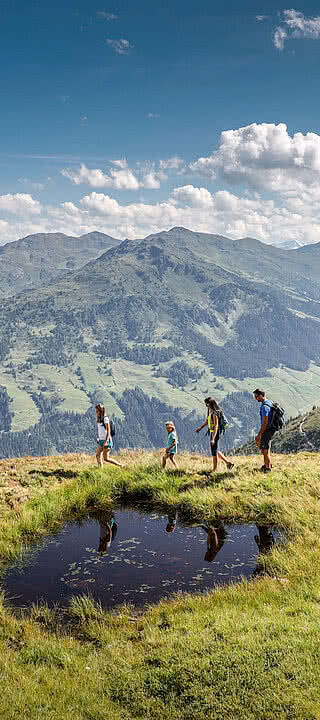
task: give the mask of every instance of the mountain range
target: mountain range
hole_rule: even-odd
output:
[[[252,400],[252,389],[260,384],[294,416],[320,400],[320,243],[289,250],[266,245],[252,238],[232,240],[221,236],[192,232],[183,228],[175,228],[138,240],[118,241],[100,233],[74,238],[58,235],[32,236],[3,247],[0,253],[2,303],[0,337],[0,385],[2,389],[2,411],[8,419],[0,445],[0,453],[8,453],[27,428],[30,439],[30,452],[35,452],[43,419],[49,412],[62,421],[85,423],[84,441],[89,448],[89,426],[92,422],[92,405],[97,399],[105,401],[111,414],[119,419],[119,444],[144,445],[156,444],[161,440],[141,421],[141,407],[153,426],[174,413],[180,418],[180,432],[188,446],[197,449],[193,435],[187,433],[185,418],[203,416],[203,396],[212,394],[227,407],[232,428],[229,432],[228,444],[243,442],[257,421],[257,408]],[[10,280],[16,252],[22,273],[19,280]],[[41,274],[42,258],[49,257],[46,278]],[[129,415],[133,423],[140,417],[134,433],[127,423]],[[58,447],[56,442],[46,448],[53,452]]]
[[[0,296],[6,296],[18,293],[22,290],[29,288],[36,288],[54,280],[94,259],[119,242],[113,238],[100,232],[92,232],[78,237],[68,236],[61,233],[40,233],[27,236],[17,241],[0,246]]]

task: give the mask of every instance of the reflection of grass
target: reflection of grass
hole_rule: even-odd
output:
[[[3,559],[19,554],[27,542],[55,528],[71,513],[119,501],[142,504],[155,511],[180,510],[185,516],[210,520],[223,516],[229,521],[270,523],[289,528],[289,542],[285,549],[275,549],[262,561],[268,574],[251,583],[244,582],[201,596],[179,595],[141,613],[126,605],[116,614],[106,612],[88,596],[73,598],[70,609],[71,627],[57,626],[57,613],[44,606],[36,606],[28,617],[17,618],[0,602],[0,652],[5,661],[6,682],[3,686],[0,703],[0,715],[11,720],[24,716],[36,720],[40,711],[51,720],[92,719],[132,720],[136,718],[161,719],[168,716],[177,719],[230,717],[236,720],[272,719],[318,720],[320,684],[318,669],[319,646],[320,506],[320,482],[319,455],[274,456],[274,473],[268,477],[254,471],[260,458],[236,458],[235,472],[218,475],[219,483],[199,486],[200,473],[210,461],[199,456],[180,456],[180,468],[187,470],[182,476],[163,472],[159,467],[158,453],[123,453],[127,469],[94,469],[88,456],[17,460],[15,480],[8,475],[9,462],[0,462],[0,478],[2,482],[0,552]],[[35,486],[32,471],[37,468],[40,482]],[[16,505],[12,510],[13,492]]]

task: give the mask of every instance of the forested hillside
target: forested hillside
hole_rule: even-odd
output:
[[[167,440],[165,422],[169,419],[175,421],[178,435],[179,450],[188,450],[192,452],[209,453],[209,440],[204,429],[201,435],[196,434],[195,430],[205,420],[205,405],[202,411],[185,413],[179,408],[174,408],[149,397],[139,388],[125,392],[118,401],[123,415],[123,420],[116,421],[116,434],[114,438],[115,448],[166,448]],[[83,452],[94,453],[96,447],[95,402],[86,413],[62,412],[39,395],[35,400],[41,413],[40,422],[24,431],[14,432],[3,430],[0,434],[0,458],[30,455],[48,455],[67,452]],[[236,393],[225,397],[224,410],[230,422],[220,446],[229,451],[234,445],[239,434],[238,422],[232,422],[232,414],[235,406],[242,409],[245,420],[242,427],[242,433],[247,435],[255,422],[250,395],[246,393]],[[4,402],[0,407],[8,414],[3,416],[11,420]]]
[[[164,415],[175,415],[182,420],[192,414],[202,417],[204,396],[211,394],[226,406],[233,424],[228,443],[241,444],[256,423],[257,411],[251,393],[256,386],[261,385],[294,416],[320,400],[320,244],[309,249],[285,251],[248,238],[239,241],[175,228],[137,241],[125,241],[112,247],[98,258],[54,281],[2,301],[0,333],[0,383],[4,412],[1,454],[14,453],[10,448],[29,439],[30,452],[38,452],[41,442],[50,448],[60,447],[58,438],[53,442],[47,423],[47,415],[52,412],[58,428],[60,421],[88,428],[81,435],[81,445],[90,448],[92,433],[92,409],[94,400],[102,400],[119,423],[119,443],[149,447],[164,443],[150,428],[139,423],[139,431],[128,429],[129,397],[134,397],[134,409],[129,417],[140,417],[142,408],[147,412],[142,396],[155,409],[160,402]],[[152,425],[157,425],[157,410],[151,409]],[[187,435],[186,447],[193,448],[191,436]],[[61,449],[68,450],[69,438]]]

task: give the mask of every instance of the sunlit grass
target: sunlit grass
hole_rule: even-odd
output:
[[[167,512],[174,509],[189,518],[213,521],[222,516],[226,521],[271,523],[285,529],[288,541],[285,547],[276,548],[261,560],[266,574],[254,581],[246,581],[199,596],[179,594],[143,611],[125,605],[116,613],[108,613],[88,595],[73,598],[67,611],[67,622],[62,623],[59,611],[44,604],[35,605],[26,615],[13,615],[4,596],[0,598],[0,668],[4,678],[0,700],[0,717],[16,720],[26,717],[35,720],[42,716],[50,720],[161,719],[189,720],[193,718],[272,719],[319,720],[320,574],[320,455],[311,453],[274,457],[274,472],[266,476],[256,471],[261,462],[259,457],[236,458],[236,468],[230,473],[219,472],[212,480],[202,473],[211,465],[209,459],[201,456],[179,455],[180,473],[164,472],[160,466],[160,452],[121,452],[126,469],[107,467],[102,471],[95,467],[93,457],[72,455],[56,458],[30,458],[0,462],[0,555],[3,567],[8,560],[22,558],[30,543],[59,528],[65,520],[94,508],[126,503]]]

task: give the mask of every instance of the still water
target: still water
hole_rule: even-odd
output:
[[[232,583],[243,577],[250,578],[258,572],[257,559],[259,552],[268,552],[279,533],[265,526],[247,525],[228,525],[220,522],[213,527],[184,525],[174,516],[165,516],[155,513],[147,514],[125,509],[88,515],[83,519],[68,524],[58,533],[47,538],[45,542],[34,547],[23,565],[10,568],[4,578],[3,586],[10,604],[25,608],[42,599],[50,605],[66,606],[73,595],[89,593],[106,608],[112,608],[125,602],[140,606],[146,603],[155,602],[177,591],[192,592],[204,592],[218,585]]]

